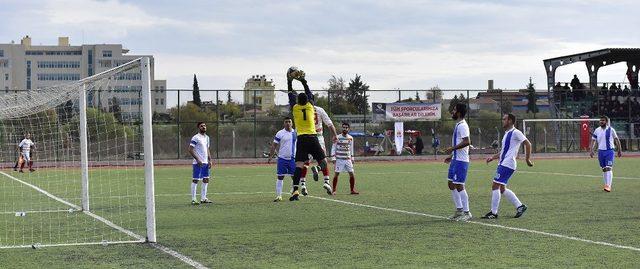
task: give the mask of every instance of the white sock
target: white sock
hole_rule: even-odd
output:
[[[462,204],[459,192],[455,189],[453,190],[451,190],[452,195],[452,199],[456,208],[457,209],[461,209],[463,207]]]
[[[306,179],[302,179],[300,182],[301,188],[306,188]]]
[[[281,196],[282,192],[283,184],[283,180],[277,180],[276,183],[276,192],[277,196]]]
[[[516,208],[520,207],[522,204],[515,194],[514,192],[513,192],[509,189],[505,189],[504,193],[503,194]]]
[[[501,195],[499,189],[497,189],[492,191],[491,211],[491,212],[497,215],[499,207]]]
[[[205,183],[203,182],[201,190],[201,200],[203,200],[207,198],[207,191],[208,183]]]
[[[196,193],[197,187],[197,183],[193,183],[193,181],[191,185],[191,190],[192,200],[196,200]]]
[[[612,171],[608,171],[604,173],[605,177],[605,184],[610,187],[611,187],[612,183],[612,178],[613,176]]]
[[[463,190],[458,192],[459,194],[462,205],[463,211],[465,212],[469,212],[469,200],[468,195],[466,191],[466,189]]]

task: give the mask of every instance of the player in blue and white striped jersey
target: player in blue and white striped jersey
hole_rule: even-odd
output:
[[[452,155],[445,159],[445,163],[449,163],[448,178],[448,186],[451,191],[454,204],[456,208],[455,213],[448,219],[459,221],[466,221],[472,218],[469,208],[469,198],[464,186],[466,181],[469,162],[469,147],[471,144],[469,127],[465,119],[467,111],[467,106],[462,103],[457,103],[452,112],[452,119],[457,121],[453,131],[452,142],[452,146],[446,150],[446,153]]]
[[[295,161],[296,143],[297,136],[296,131],[292,128],[293,124],[291,118],[287,117],[284,121],[284,128],[276,133],[270,150],[268,164],[274,156],[276,145],[280,146],[278,152],[277,168],[276,195],[274,202],[282,201],[282,196],[283,180],[285,176],[289,176],[293,177],[296,167]]]
[[[516,213],[515,218],[521,217],[527,209],[527,206],[518,199],[514,192],[506,188],[507,183],[516,170],[517,165],[516,158],[521,144],[525,144],[525,159],[528,166],[534,166],[530,158],[531,154],[531,144],[524,134],[519,130],[515,128],[516,119],[515,115],[509,113],[502,118],[502,122],[505,133],[502,140],[502,148],[500,152],[491,157],[486,160],[487,163],[497,159],[499,162],[496,174],[493,180],[492,189],[491,211],[481,218],[494,219],[498,218],[498,212],[501,195],[504,195],[516,208]]]
[[[592,138],[593,141],[590,152],[590,157],[593,158],[596,143],[598,147],[598,158],[601,169],[602,167],[604,185],[603,190],[607,192],[611,192],[612,178],[613,177],[612,170],[614,159],[614,150],[617,150],[618,157],[622,157],[621,145],[616,132],[609,124],[609,118],[601,115],[599,123],[600,127],[596,128],[593,133]]]

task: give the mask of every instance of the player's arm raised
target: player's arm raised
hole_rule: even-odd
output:
[[[304,76],[304,72],[303,71],[299,71],[303,74],[301,74],[301,78],[299,78],[299,80],[303,86],[305,91],[306,96],[307,94],[308,99],[311,103],[315,105],[315,101],[314,96],[312,93]]]
[[[288,95],[290,110],[296,103],[296,95],[294,91],[293,92],[292,81],[288,79],[287,84],[288,82]]]

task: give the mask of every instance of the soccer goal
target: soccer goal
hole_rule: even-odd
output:
[[[577,119],[526,119],[522,121],[522,127],[527,137],[531,141],[536,152],[577,152],[585,150],[585,144],[589,145],[591,138],[591,133],[598,125],[599,119],[579,118]]]
[[[143,57],[87,78],[70,83],[27,91],[19,91],[0,94],[0,158],[2,166],[0,173],[0,248],[8,248],[150,242],[156,242],[152,132],[151,124],[150,59]],[[27,143],[21,149],[17,147],[24,138],[33,141],[32,147]]]

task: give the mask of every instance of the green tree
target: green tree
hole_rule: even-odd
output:
[[[194,73],[193,86],[193,102],[196,106],[201,107],[202,103],[199,90],[199,87],[196,75]]]
[[[454,95],[454,98],[450,100],[448,111],[451,112],[452,112],[454,108],[459,102],[458,96],[456,95]]]
[[[108,112],[112,113],[114,116],[118,121],[122,121],[121,114],[121,108],[119,104],[119,101],[115,96],[111,98],[111,101],[108,110]]]
[[[511,101],[512,100],[504,99],[500,102],[500,108],[502,113],[504,114],[508,113],[512,113],[513,111],[513,105]]]
[[[443,94],[442,90],[437,86],[435,86],[426,91],[427,100],[425,101],[432,102],[437,102],[442,100]]]
[[[418,91],[416,91],[416,95],[415,98],[416,96],[416,100],[417,102],[421,102],[421,101]]]
[[[537,96],[534,85],[532,82],[531,76],[529,82],[527,85],[527,101],[528,99],[527,109],[526,113],[528,114],[530,111],[535,114],[539,112],[539,109],[537,103]]]
[[[370,87],[362,81],[361,76],[356,74],[355,78],[351,80],[348,86],[346,94],[346,100],[349,105],[350,112],[354,114],[361,114],[368,110],[368,102],[366,92]]]
[[[227,99],[227,104],[232,103],[233,101],[231,96],[231,92],[229,91],[228,90]]]
[[[331,113],[336,114],[346,114],[352,110],[349,106],[353,106],[347,102],[347,93],[344,79],[341,77],[332,76],[328,81],[328,88],[325,89],[328,91],[328,99],[331,104]]]
[[[267,111],[267,115],[270,117],[276,117],[280,116],[280,111],[277,106],[271,106]]]
[[[196,123],[199,122],[212,123],[216,122],[216,113],[207,109],[202,109],[194,104],[188,102],[188,104],[179,106],[179,107],[171,109],[170,113],[173,118],[177,118],[178,112],[178,108],[180,117],[179,121],[181,122],[180,127],[180,134],[185,137],[189,137],[197,132],[197,128]]]
[[[243,113],[241,108],[239,104],[234,103],[236,102],[230,102],[232,103],[228,103],[221,106],[221,118],[224,120],[230,120],[235,122],[238,119],[243,117]]]

